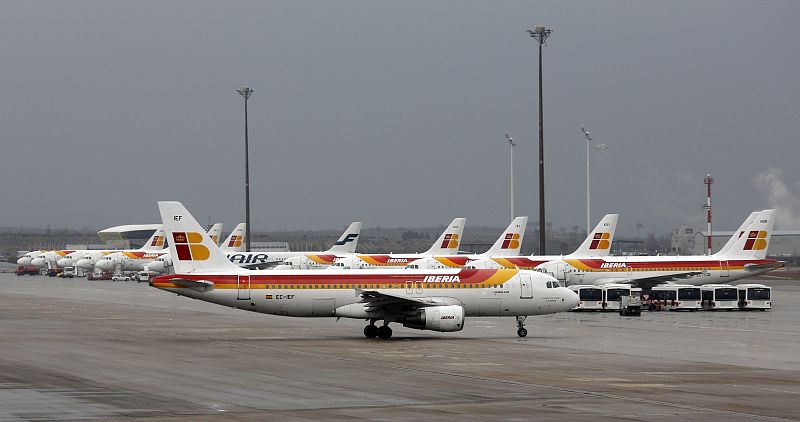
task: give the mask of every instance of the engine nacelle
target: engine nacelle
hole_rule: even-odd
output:
[[[423,330],[428,330],[444,332],[453,332],[462,330],[464,323],[464,311],[463,306],[453,305],[447,306],[436,306],[419,308],[415,314],[407,317],[403,324],[405,327]]]

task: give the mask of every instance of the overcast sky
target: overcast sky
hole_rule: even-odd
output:
[[[509,216],[507,129],[515,139],[517,213],[538,220],[537,167],[538,124],[536,44],[524,31],[541,23],[555,30],[544,48],[544,96],[547,217],[559,227],[585,226],[585,142],[579,129],[582,124],[609,150],[592,153],[593,221],[606,212],[620,212],[620,234],[635,235],[637,222],[659,234],[682,224],[702,226],[706,171],[714,175],[715,228],[733,230],[752,209],[782,208],[778,227],[800,229],[800,60],[797,30],[800,1],[588,1],[582,2],[476,1],[291,1],[3,1],[0,16],[0,226],[100,227],[158,221],[157,200],[182,200],[203,224],[208,216],[231,227],[244,218],[243,101],[234,90],[244,83],[256,89],[249,102],[252,218],[255,230],[342,227],[356,219],[370,226],[434,226],[464,215],[468,225],[506,226]]]

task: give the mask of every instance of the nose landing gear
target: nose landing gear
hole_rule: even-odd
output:
[[[519,337],[526,337],[527,335],[527,331],[524,327],[524,321],[526,320],[527,316],[517,316],[516,319],[518,328],[517,333]]]

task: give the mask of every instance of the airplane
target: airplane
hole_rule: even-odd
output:
[[[31,265],[33,259],[42,254],[51,250],[40,249],[40,250],[31,251],[24,254],[17,260],[17,264],[23,266],[27,266]]]
[[[163,227],[154,231],[154,232],[145,244],[141,248],[133,250],[88,250],[75,264],[75,266],[87,271],[93,271],[98,262],[111,254],[123,252],[147,253],[151,253],[163,250],[165,243],[165,237]]]
[[[57,261],[71,253],[76,252],[73,250],[51,250],[42,252],[30,260],[30,265],[41,268],[52,269],[57,268]],[[21,258],[18,262],[23,259]]]
[[[224,251],[229,253],[240,252],[244,251],[245,245],[244,241],[246,230],[246,223],[239,223],[223,242],[221,243],[220,248]],[[172,255],[169,253],[165,253],[147,264],[143,270],[157,274],[164,273],[170,273],[172,270]],[[214,243],[218,243],[212,235],[215,225],[208,232]],[[222,224],[218,223],[220,227],[217,238],[221,232]]]
[[[566,257],[582,257],[609,256],[618,220],[618,214],[607,214],[600,221],[579,247]],[[465,263],[465,267],[476,269],[497,269],[506,268],[533,269],[546,262],[560,259],[565,257],[560,255],[548,255],[532,256],[493,256]],[[421,261],[420,267],[426,263]],[[412,265],[417,264],[415,261]]]
[[[277,252],[245,252],[243,244],[244,234],[232,235],[223,244],[228,246],[221,248],[227,255],[230,261],[243,268],[256,269],[274,267],[293,257],[310,255],[319,256],[337,256],[354,252],[356,247],[362,224],[361,222],[353,222],[330,249],[323,252],[307,252],[299,251]],[[167,254],[157,259],[148,266],[148,271],[159,273],[167,273],[172,271],[172,254]],[[244,230],[244,224],[240,227]]]
[[[732,236],[735,240],[723,253],[710,256],[620,256],[597,258],[567,257],[539,265],[536,270],[552,275],[567,285],[588,284],[600,285],[610,283],[628,284],[645,289],[661,284],[679,282],[683,284],[701,285],[706,284],[728,284],[733,281],[758,275],[784,266],[785,262],[765,258],[774,224],[774,210],[764,210],[757,215],[741,236],[736,233]]]
[[[363,334],[369,338],[389,339],[393,335],[389,323],[398,323],[409,328],[447,332],[463,330],[465,317],[478,316],[516,316],[519,337],[528,335],[523,323],[528,315],[540,315],[567,311],[579,303],[577,294],[559,284],[552,276],[532,271],[518,270],[481,270],[459,269],[437,270],[382,269],[333,272],[324,270],[266,270],[248,271],[232,263],[204,232],[192,215],[180,202],[158,202],[159,210],[168,235],[170,252],[177,258],[174,262],[176,274],[159,276],[149,281],[151,286],[186,297],[254,312],[295,317],[326,317],[363,319],[368,321]],[[378,321],[384,321],[381,326],[374,325]]]
[[[428,250],[420,254],[351,254],[347,256],[335,259],[333,264],[327,268],[330,270],[359,269],[381,267],[403,267],[414,260],[435,255],[448,255],[457,253],[464,226],[465,218],[455,218]]]

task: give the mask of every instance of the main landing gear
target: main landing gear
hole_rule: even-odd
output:
[[[381,339],[390,339],[392,335],[392,330],[385,321],[385,324],[379,327],[375,326],[375,321],[371,320],[369,325],[364,328],[364,335],[368,338],[373,338],[377,337]]]
[[[527,335],[527,331],[524,327],[524,321],[526,320],[527,316],[517,316],[516,319],[518,328],[517,333],[519,337],[526,337]]]

